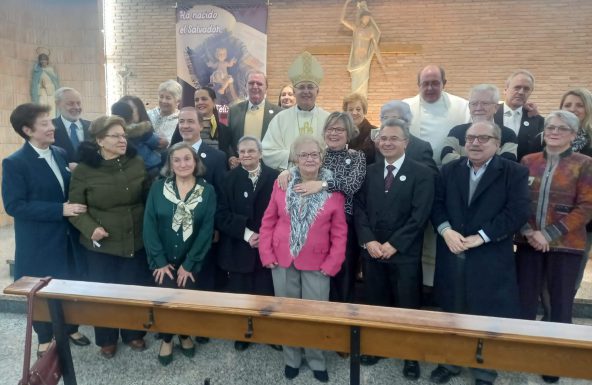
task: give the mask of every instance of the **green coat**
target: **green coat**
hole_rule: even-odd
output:
[[[193,231],[187,240],[183,241],[182,230],[174,231],[172,227],[172,218],[177,206],[162,195],[165,179],[157,180],[152,186],[147,200],[144,218],[144,242],[149,266],[151,270],[163,267],[170,263],[176,266],[182,265],[186,271],[196,273],[200,271],[204,259],[211,246],[214,229],[214,223],[216,207],[216,196],[213,186],[207,183],[199,177],[197,183],[203,186],[202,201],[193,209]],[[177,198],[179,198],[178,191],[174,185]],[[186,199],[190,196],[193,190],[186,195]]]
[[[81,203],[87,205],[87,212],[76,217],[70,217],[70,221],[80,232],[80,241],[83,246],[90,250],[117,256],[132,258],[137,250],[143,249],[142,232],[144,205],[143,201],[146,189],[146,173],[143,161],[139,156],[131,157],[125,155],[112,160],[101,160],[96,167],[81,162],[73,171],[70,186],[69,198],[71,203]],[[99,241],[101,248],[95,248],[90,238],[97,227],[103,227],[109,236]]]

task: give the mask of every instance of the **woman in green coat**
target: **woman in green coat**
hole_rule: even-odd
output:
[[[80,143],[79,152],[81,161],[74,170],[71,179],[69,195],[70,202],[87,205],[87,212],[70,218],[70,222],[80,231],[80,242],[85,249],[89,281],[108,283],[139,285],[148,285],[149,274],[142,239],[142,228],[145,196],[147,192],[145,167],[142,160],[128,144],[125,132],[125,122],[121,118],[114,116],[103,116],[96,119],[89,128],[92,141]],[[102,357],[110,358],[115,355],[120,331],[118,329],[95,327],[96,344],[101,347]],[[135,351],[145,350],[144,331],[121,330],[121,339]]]
[[[196,275],[200,270],[205,256],[210,248],[214,229],[214,218],[216,207],[216,197],[212,185],[207,184],[202,177],[206,171],[197,154],[189,144],[182,142],[172,146],[169,150],[164,171],[166,178],[155,182],[150,189],[144,217],[144,240],[149,266],[153,273],[156,285],[163,287],[186,289],[196,289]],[[165,366],[172,362],[173,356],[172,334],[162,334],[162,341],[158,357],[159,362]],[[179,336],[182,353],[190,357],[194,355],[195,348],[190,336]]]

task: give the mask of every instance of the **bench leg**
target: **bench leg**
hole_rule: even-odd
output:
[[[70,347],[68,334],[67,334],[63,311],[60,300],[49,299],[48,301],[50,314],[52,321],[54,335],[56,342],[59,357],[60,361],[64,385],[77,385]]]
[[[357,326],[351,326],[350,331],[350,385],[360,385],[360,328]]]

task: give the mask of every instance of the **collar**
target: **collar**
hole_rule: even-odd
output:
[[[71,121],[67,119],[62,115],[60,115],[60,117],[64,125],[65,128],[66,126],[66,129],[69,129],[72,123],[75,123],[78,128],[81,128],[80,120],[79,119],[75,121]]]
[[[258,175],[260,173],[261,169],[261,163],[259,163],[256,169],[252,171],[250,171],[241,166],[242,169],[250,175],[248,176],[254,175]]]
[[[482,171],[480,170],[485,170],[488,166],[494,157],[491,157],[482,167],[481,166],[477,172]],[[467,163],[466,163],[470,170],[473,170],[472,161],[471,163],[470,159],[467,159]]]
[[[199,150],[201,145],[203,141],[200,137],[200,139],[192,145],[193,149],[197,152],[195,153],[199,153]]]
[[[303,113],[309,112],[311,113],[315,111],[316,107],[316,105],[310,110],[303,110],[297,105],[293,106],[295,107],[297,112],[305,112]]]
[[[514,112],[517,111],[519,115],[522,115],[522,107],[520,107],[514,110],[511,108],[504,102],[503,107],[504,115],[509,116],[513,115]]]
[[[249,99],[248,104],[248,110],[250,110],[254,107],[257,107],[257,109],[261,109],[263,108],[265,103],[265,99],[264,99],[258,104],[253,104]]]
[[[569,156],[572,155],[573,151],[571,147],[571,145],[568,149],[561,153],[557,155],[560,158],[564,158]],[[553,156],[552,155],[548,155],[546,148],[543,152],[543,155],[546,160],[549,156]]]
[[[386,169],[386,166],[390,164],[391,164],[396,167],[395,168],[396,171],[400,170],[401,167],[405,159],[405,155],[404,153],[401,157],[394,162],[392,163],[388,163],[386,159],[384,161],[384,169]]]
[[[39,156],[39,158],[46,158],[50,157],[52,153],[51,148],[52,147],[49,147],[45,149],[38,148],[30,143],[28,140],[27,142],[32,148]]]

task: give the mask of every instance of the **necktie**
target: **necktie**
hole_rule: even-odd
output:
[[[77,126],[75,123],[71,123],[70,128],[70,138],[73,146],[75,150],[77,150],[80,144],[80,143],[77,132],[78,127]]]
[[[513,112],[514,128],[517,134],[520,128],[521,118],[521,116],[519,110],[517,110]]]
[[[387,174],[385,178],[385,192],[387,192],[389,191],[391,186],[394,181],[394,176],[393,171],[395,170],[395,166],[393,165],[388,165],[386,166],[387,172]]]

